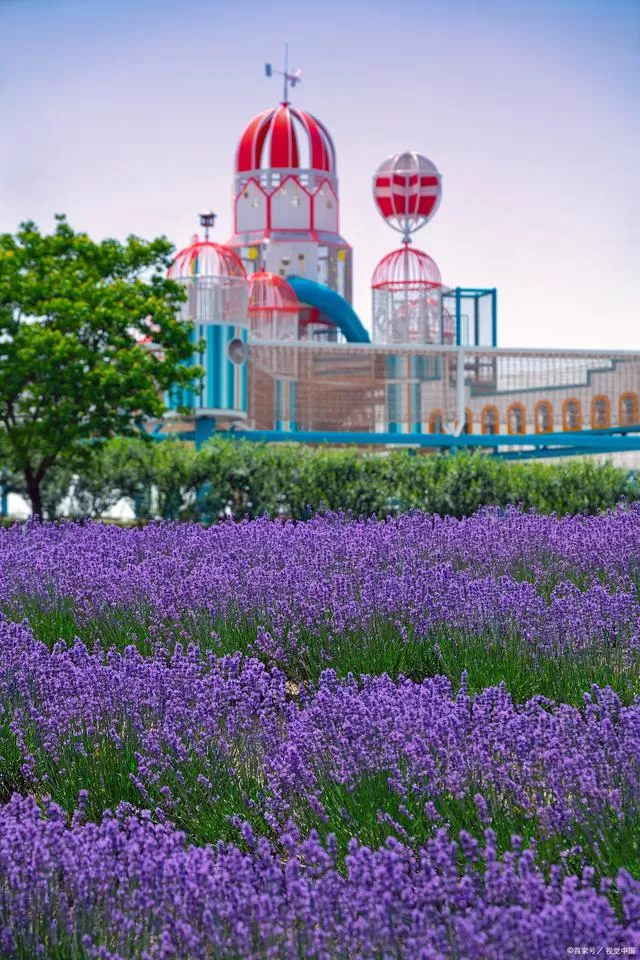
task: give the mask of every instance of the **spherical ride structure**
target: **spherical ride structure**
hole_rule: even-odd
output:
[[[379,167],[373,177],[373,194],[376,207],[387,224],[402,235],[403,242],[407,244],[411,243],[411,235],[428,223],[436,213],[442,197],[441,175],[433,162],[421,154],[411,151],[407,151],[389,156]]]

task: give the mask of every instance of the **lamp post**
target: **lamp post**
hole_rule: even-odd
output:
[[[213,228],[218,215],[210,210],[206,210],[199,214],[200,224],[204,229],[205,240],[209,240],[209,232]]]

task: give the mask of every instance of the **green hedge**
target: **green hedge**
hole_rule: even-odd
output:
[[[594,513],[640,496],[635,475],[607,464],[599,465],[583,460],[555,464],[537,463],[511,463],[476,454],[418,455],[402,449],[386,455],[362,454],[350,449],[312,449],[302,446],[259,446],[246,442],[231,447],[218,440],[202,451],[201,457],[210,486],[201,497],[200,508],[218,517],[226,508],[236,517],[283,513],[300,519],[321,508],[378,516],[404,512],[412,508],[459,517],[474,513],[480,506],[516,504],[545,513]]]
[[[75,479],[59,470],[44,493],[48,517],[59,516],[66,491],[74,484],[76,516],[97,517],[123,496],[129,499],[139,520],[156,518],[213,521],[228,515],[238,519],[265,515],[301,518],[321,509],[341,510],[358,515],[392,515],[415,508],[444,515],[466,516],[484,505],[520,504],[543,513],[595,513],[621,502],[640,499],[637,475],[608,464],[599,465],[589,460],[566,461],[558,465],[539,462],[506,462],[476,453],[458,453],[451,455],[417,454],[409,449],[365,454],[354,449],[312,448],[299,444],[260,444],[216,437],[199,451],[181,441],[114,440],[96,452],[87,471]]]

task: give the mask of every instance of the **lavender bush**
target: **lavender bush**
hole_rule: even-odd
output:
[[[371,520],[347,522],[336,515],[301,524],[265,521],[223,525],[205,530],[195,525],[161,524],[130,531],[98,525],[31,526],[0,532],[0,605],[17,620],[26,615],[38,636],[52,645],[61,638],[121,648],[134,643],[145,655],[153,652],[154,644],[194,643],[220,654],[241,650],[281,666],[292,680],[316,680],[327,665],[341,673],[404,674],[416,679],[442,672],[458,681],[465,668],[473,690],[510,678],[510,689],[521,700],[540,692],[578,703],[591,682],[612,686],[627,700],[636,693],[639,668],[640,507],[591,518],[555,518],[510,511],[501,519],[494,511],[459,522],[415,514],[384,522]]]
[[[186,845],[182,833],[130,812],[106,813],[101,825],[81,824],[81,815],[68,827],[61,809],[48,803],[43,813],[33,800],[16,798],[0,811],[0,942],[5,958],[47,957],[154,958],[302,958],[377,960],[384,957],[480,960],[562,958],[572,946],[640,948],[640,884],[623,871],[615,878],[621,908],[618,916],[605,895],[609,884],[598,884],[591,870],[569,877],[556,867],[547,878],[536,864],[535,849],[523,849],[518,836],[513,838],[511,851],[498,858],[492,830],[486,830],[482,844],[464,833],[454,842],[443,829],[416,855],[394,840],[375,851],[351,841],[344,871],[337,868],[333,839],[323,846],[313,834],[303,841],[293,829],[280,837],[287,854],[284,867],[270,844],[243,826],[244,849],[223,843],[201,848]]]
[[[515,832],[545,843],[554,854],[580,843],[588,860],[604,870],[640,863],[637,843],[628,841],[637,827],[640,790],[640,701],[626,708],[611,690],[594,689],[581,709],[536,698],[518,706],[504,686],[471,696],[463,686],[456,694],[445,676],[420,682],[386,677],[338,680],[333,671],[324,671],[319,686],[293,695],[283,672],[238,654],[222,658],[178,649],[168,658],[144,657],[136,650],[89,653],[83,644],[49,650],[20,625],[0,623],[0,689],[2,696],[3,791],[7,799],[15,789],[53,797],[71,816],[81,791],[88,790],[88,812],[93,818],[122,801],[150,808],[158,820],[172,819],[196,841],[235,837],[234,816],[241,814],[259,829],[277,835],[290,818],[303,830],[334,831],[345,850],[352,835],[374,846],[391,834],[414,846],[428,839],[436,827],[447,823],[479,833],[491,824],[503,846]]]
[[[640,508],[628,508],[585,519],[490,511],[459,521],[412,514],[381,522],[324,515],[301,525],[263,520],[209,528],[165,523],[128,531],[94,524],[28,525],[0,531],[0,952],[8,958],[251,958],[439,958],[566,957],[570,947],[633,951],[640,946]]]

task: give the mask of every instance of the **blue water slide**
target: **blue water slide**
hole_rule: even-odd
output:
[[[369,334],[349,303],[342,296],[325,285],[312,280],[296,276],[288,276],[287,280],[295,292],[300,302],[316,308],[337,326],[348,342],[357,343],[370,343]]]

